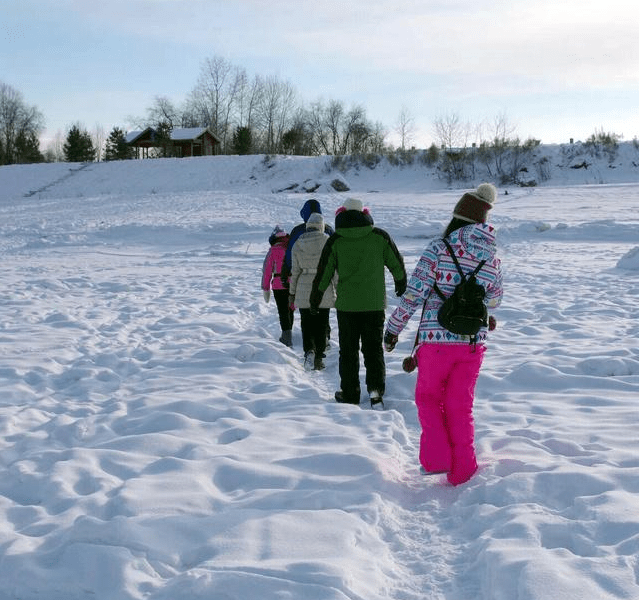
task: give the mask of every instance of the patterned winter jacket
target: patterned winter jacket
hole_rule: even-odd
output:
[[[320,231],[311,229],[299,237],[292,251],[292,269],[290,283],[290,295],[295,296],[295,305],[299,308],[310,308],[309,300],[313,281],[317,272],[318,262],[329,235]],[[331,308],[335,305],[336,293],[335,286],[337,279],[337,274],[325,292],[319,307],[324,308]]]
[[[416,310],[421,311],[426,299],[424,311],[418,330],[418,343],[468,343],[471,338],[454,334],[441,327],[436,317],[443,301],[432,288],[435,281],[445,297],[449,297],[461,279],[453,261],[448,252],[441,238],[431,242],[424,251],[417,264],[399,304],[388,321],[386,330],[398,336]],[[478,282],[484,286],[486,292],[485,302],[489,308],[495,308],[500,304],[503,292],[501,264],[496,255],[495,230],[492,225],[480,223],[465,226],[452,232],[448,239],[464,273],[470,273],[483,258],[487,261],[476,276]],[[478,335],[478,342],[485,342],[487,335],[487,328],[482,328]]]
[[[271,246],[266,256],[263,264],[262,281],[262,289],[266,291],[270,289],[278,290],[287,288],[281,282],[280,274],[289,238],[288,236],[284,236]]]

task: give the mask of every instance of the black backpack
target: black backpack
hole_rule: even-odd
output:
[[[461,268],[453,250],[447,240],[443,239],[448,251],[452,258],[461,277],[461,282],[457,284],[451,296],[445,297],[436,284],[432,287],[444,302],[438,313],[438,321],[441,326],[454,334],[471,336],[471,343],[476,342],[478,333],[481,327],[487,327],[487,310],[484,300],[486,292],[483,286],[477,282],[476,276],[487,260],[482,260],[470,275],[465,275]]]

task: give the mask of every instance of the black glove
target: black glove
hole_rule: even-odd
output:
[[[312,290],[310,297],[310,314],[314,315],[318,314],[320,304],[322,300],[324,293],[317,290]]]
[[[387,352],[391,352],[395,347],[398,341],[398,336],[388,331],[384,335],[383,343],[384,347]]]
[[[406,277],[405,277],[400,280],[394,282],[395,284],[395,292],[398,297],[402,296],[406,290],[407,285],[407,281]]]

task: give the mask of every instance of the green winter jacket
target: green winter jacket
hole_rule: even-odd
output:
[[[374,227],[373,220],[368,211],[349,210],[338,213],[336,217],[336,230],[326,243],[318,264],[318,270],[312,286],[311,299],[312,308],[331,283],[334,273],[338,273],[336,309],[340,311],[359,312],[385,310],[386,303],[385,267],[389,269],[398,288],[404,291],[402,286],[406,286],[406,273],[403,259],[391,237],[384,230]]]

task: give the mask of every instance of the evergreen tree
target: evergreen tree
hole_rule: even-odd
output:
[[[252,133],[250,127],[236,127],[233,137],[233,146],[236,153],[240,155],[246,155],[251,152],[252,144]]]
[[[171,143],[171,135],[173,128],[172,124],[168,121],[163,121],[158,123],[155,129],[156,133],[156,141],[162,149],[162,157],[168,157],[171,153],[170,149]]]
[[[304,141],[304,129],[302,126],[298,125],[285,132],[282,137],[282,144],[285,154],[302,154],[302,148]]]
[[[124,160],[133,158],[133,149],[126,143],[126,139],[124,131],[117,127],[114,127],[109,136],[106,142],[104,158],[105,161],[120,160]]]
[[[66,162],[89,162],[94,160],[95,156],[95,151],[90,134],[86,130],[81,131],[78,125],[74,125],[70,130],[63,148]]]
[[[39,140],[35,131],[21,131],[17,136],[15,142],[16,162],[25,164],[28,163],[35,163],[44,162],[44,157],[39,148]]]

